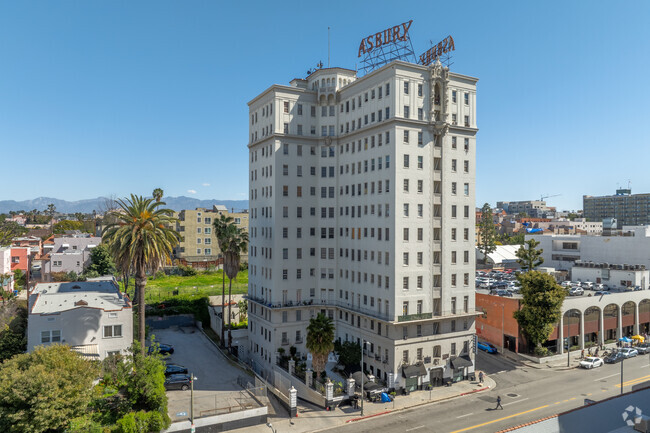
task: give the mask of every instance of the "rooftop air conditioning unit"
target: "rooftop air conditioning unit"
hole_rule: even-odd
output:
[[[650,433],[650,417],[646,415],[641,415],[637,416],[634,412],[633,416],[634,426],[634,430],[639,432],[646,433]],[[629,412],[624,412],[627,413]]]

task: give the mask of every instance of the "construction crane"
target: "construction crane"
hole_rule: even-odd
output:
[[[540,199],[540,201],[544,201],[546,198],[550,198],[560,196],[563,194],[556,194],[554,195],[542,195]]]

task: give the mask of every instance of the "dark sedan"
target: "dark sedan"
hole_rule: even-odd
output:
[[[623,361],[624,358],[625,360],[625,356],[621,353],[617,352],[611,354],[604,358],[604,362],[607,363],[612,364],[617,363]]]
[[[188,374],[188,369],[185,367],[180,365],[172,364],[168,364],[166,365],[165,376],[167,377],[176,374]]]
[[[173,346],[167,344],[159,343],[157,344],[158,348],[158,352],[162,355],[169,355],[174,353],[174,349]],[[148,350],[149,354],[154,353],[155,349],[154,346],[149,346]]]
[[[190,376],[186,374],[174,374],[169,376],[165,379],[164,386],[167,391],[172,390],[181,390],[185,391],[190,388],[191,380]]]

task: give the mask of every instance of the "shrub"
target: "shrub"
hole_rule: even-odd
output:
[[[170,424],[164,421],[164,419],[160,412],[153,411],[141,411],[137,412],[130,412],[117,421],[117,433],[130,433],[153,432],[159,432]]]
[[[190,266],[178,265],[178,268],[182,276],[196,276],[198,273],[198,271]]]
[[[544,357],[549,355],[549,349],[545,347],[541,346],[536,346],[534,350],[534,354],[539,357]]]
[[[210,327],[210,318],[208,309],[209,305],[209,300],[207,296],[198,297],[190,295],[182,295],[166,299],[160,302],[153,307],[147,310],[147,315],[156,316],[163,316],[183,314],[193,314],[196,320],[201,321],[204,328]]]

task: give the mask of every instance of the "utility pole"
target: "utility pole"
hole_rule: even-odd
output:
[[[190,433],[195,433],[196,429],[195,430],[194,417],[193,396],[193,386],[194,382],[197,378],[191,373],[190,378],[190,388],[191,392],[190,407],[190,414],[191,428]]]
[[[623,393],[623,382],[624,372],[624,368],[623,364],[624,364],[625,357],[623,357],[621,361],[621,369],[620,380],[621,396]]]

